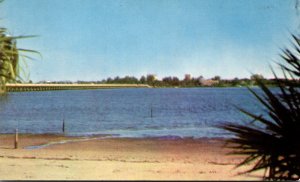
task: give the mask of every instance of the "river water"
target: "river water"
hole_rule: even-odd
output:
[[[229,134],[213,126],[223,122],[234,122],[239,123],[252,121],[252,120],[240,112],[235,106],[241,107],[253,113],[263,113],[263,108],[249,91],[245,88],[135,88],[133,89],[110,89],[88,90],[47,91],[41,92],[20,92],[10,93],[5,97],[0,97],[0,133],[13,133],[17,127],[20,133],[50,133],[57,134],[62,133],[62,123],[65,122],[65,134],[72,136],[81,136],[99,134],[108,134],[118,137],[192,137],[196,138],[205,137],[228,137]]]

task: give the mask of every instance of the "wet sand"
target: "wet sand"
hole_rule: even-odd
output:
[[[105,138],[98,136],[88,138],[78,137],[66,137],[59,135],[19,135],[19,148],[14,150],[14,135],[0,135],[0,179],[5,180],[113,180],[262,180],[257,176],[262,174],[263,170],[253,175],[237,175],[252,166],[245,166],[235,169],[235,165],[243,160],[243,156],[231,156],[225,154],[230,151],[224,147],[224,139],[189,139],[131,138]],[[31,146],[41,146],[41,148],[27,149]]]

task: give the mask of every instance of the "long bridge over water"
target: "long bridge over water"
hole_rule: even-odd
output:
[[[42,91],[61,90],[75,90],[94,89],[101,89],[120,88],[150,88],[152,87],[146,84],[6,84],[6,88],[8,92],[15,92],[34,91]]]

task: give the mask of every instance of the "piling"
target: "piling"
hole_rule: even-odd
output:
[[[63,118],[62,128],[62,132],[65,133],[65,120]]]
[[[15,132],[15,144],[14,142],[15,149],[18,149],[18,129],[16,129]]]

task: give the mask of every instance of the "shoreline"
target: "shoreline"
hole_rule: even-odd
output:
[[[0,134],[0,177],[4,180],[17,180],[21,179],[34,180],[66,180],[70,179],[77,180],[258,180],[262,179],[251,175],[236,175],[240,172],[247,170],[250,166],[243,166],[235,170],[235,165],[243,160],[243,156],[230,156],[226,154],[231,150],[224,148],[224,139],[209,139],[205,138],[199,139],[186,138],[182,139],[150,138],[102,138],[66,137],[61,135],[29,134],[19,136],[19,149],[14,149],[14,134]],[[25,149],[29,146],[44,145],[51,143],[55,144],[33,149]]]
[[[185,137],[174,135],[152,136],[147,136],[143,137],[137,136],[124,136],[112,134],[97,134],[75,135],[68,135],[60,133],[46,133],[42,134],[30,133],[18,133],[19,142],[24,149],[39,148],[49,147],[48,146],[64,144],[78,142],[94,140],[105,140],[114,139],[122,141],[123,140],[127,140],[140,141],[144,140],[163,141],[197,141],[206,142],[217,141],[221,143],[225,143],[228,138],[224,137]],[[10,143],[14,144],[15,133],[9,133],[1,134],[0,132],[0,142],[4,137],[5,143],[8,143],[10,137]],[[25,142],[23,143],[21,138],[25,138]],[[1,141],[0,143],[0,150],[1,148]],[[33,141],[29,141],[30,138]]]

